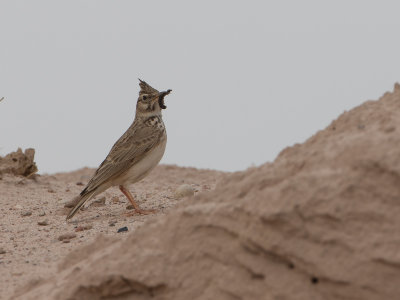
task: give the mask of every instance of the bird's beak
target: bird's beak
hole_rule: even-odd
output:
[[[165,109],[167,108],[164,103],[164,97],[169,94],[172,90],[170,88],[169,90],[160,92],[158,95],[158,100],[160,108]]]

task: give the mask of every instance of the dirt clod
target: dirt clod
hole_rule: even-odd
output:
[[[191,185],[187,184],[181,184],[175,191],[175,197],[179,199],[180,198],[184,197],[193,196],[195,192],[194,188]]]
[[[23,211],[22,213],[21,211],[21,216],[25,217],[26,216],[31,216],[32,214],[32,212],[30,211]]]
[[[63,234],[58,237],[58,240],[61,241],[68,240],[72,239],[76,237],[76,234],[74,233],[65,233],[67,234]]]
[[[23,153],[21,148],[17,148],[19,149],[15,152],[10,153],[3,157],[0,156],[0,174],[5,173],[10,173],[14,175],[30,176],[38,171],[36,164],[34,161],[35,150],[31,148],[26,149]]]
[[[90,206],[97,207],[101,207],[106,205],[106,197],[101,197],[101,198],[94,200],[90,205]]]
[[[120,202],[119,197],[114,196],[114,197],[111,198],[112,203],[114,203],[115,204]]]
[[[81,226],[78,226],[75,230],[75,232],[78,232],[92,229],[94,227],[91,225],[85,225]]]
[[[46,226],[49,225],[49,221],[47,219],[45,220],[40,221],[39,220],[38,225],[42,226]]]

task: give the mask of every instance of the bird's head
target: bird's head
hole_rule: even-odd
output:
[[[146,82],[139,79],[140,83],[139,82],[140,90],[136,108],[136,115],[148,115],[161,114],[161,109],[166,109],[164,102],[164,97],[169,94],[173,90],[169,90],[160,92],[149,85]]]

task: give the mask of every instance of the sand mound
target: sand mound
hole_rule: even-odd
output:
[[[169,214],[150,224],[145,225],[123,240],[101,238],[92,245],[71,254],[65,260],[56,276],[39,284],[23,295],[24,299],[240,299],[397,299],[400,294],[400,240],[398,236],[400,225],[400,86],[396,85],[393,93],[387,93],[378,101],[370,101],[342,115],[324,130],[317,133],[303,144],[285,149],[274,162],[229,176],[212,192],[194,197]]]
[[[35,150],[31,148],[26,149],[23,153],[20,147],[16,152],[9,153],[4,157],[0,157],[0,177],[2,173],[10,173],[16,175],[28,176],[33,174],[37,172],[37,167],[34,161]]]

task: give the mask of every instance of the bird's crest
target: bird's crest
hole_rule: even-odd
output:
[[[139,85],[141,89],[139,93],[139,95],[144,94],[150,94],[159,93],[158,90],[157,90],[153,88],[148,84],[144,81],[140,79],[138,80],[140,81]]]

